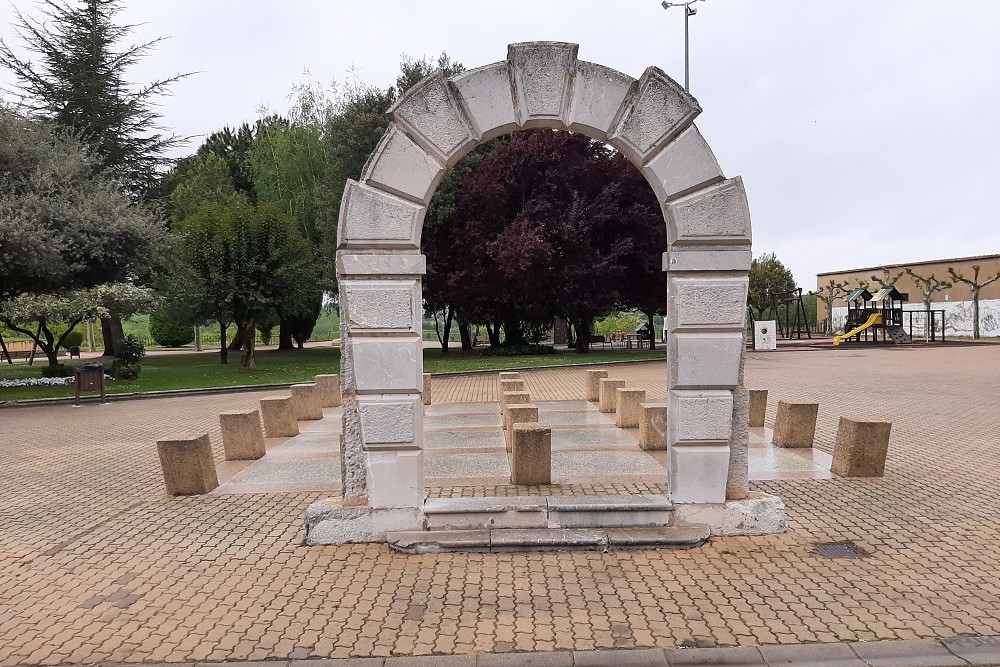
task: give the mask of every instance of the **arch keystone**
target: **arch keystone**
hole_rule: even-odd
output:
[[[696,99],[658,68],[650,66],[643,74],[633,87],[625,104],[618,126],[609,142],[638,166],[643,166],[652,156],[690,124],[702,110]]]
[[[447,81],[439,71],[425,78],[405,92],[403,96],[393,104],[387,112],[390,119],[401,127],[425,150],[433,155],[442,163],[450,167],[476,145],[480,137],[468,121]]]
[[[568,125],[569,108],[572,100],[572,88],[576,72],[578,45],[569,43],[540,41],[512,44],[508,46],[508,60],[511,76],[510,81],[518,124],[522,129],[539,128],[565,129]]]

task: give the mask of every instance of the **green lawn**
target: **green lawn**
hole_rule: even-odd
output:
[[[142,376],[137,381],[109,382],[107,389],[112,394],[183,389],[288,383],[306,381],[320,373],[339,373],[340,351],[331,347],[318,347],[297,351],[261,351],[256,354],[257,370],[252,372],[239,370],[239,353],[230,353],[230,365],[220,365],[218,352],[149,355],[142,362]],[[431,373],[482,371],[581,364],[604,363],[611,361],[638,361],[664,358],[663,350],[623,352],[595,351],[590,353],[560,352],[556,354],[506,357],[486,356],[476,352],[451,351],[445,356],[438,348],[424,352],[424,371]],[[0,401],[73,396],[73,391],[70,385],[50,387],[0,388]],[[44,359],[31,367],[21,362],[11,366],[5,363],[0,368],[0,380],[39,377]]]

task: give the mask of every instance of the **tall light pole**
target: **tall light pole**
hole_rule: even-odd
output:
[[[678,6],[684,8],[684,22],[685,40],[684,44],[685,54],[685,74],[684,83],[685,91],[690,92],[689,77],[689,18],[696,14],[697,10],[691,6],[696,3],[704,0],[689,0],[685,2],[668,2],[665,0],[660,5],[666,10]]]

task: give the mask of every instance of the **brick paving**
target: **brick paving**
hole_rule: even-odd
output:
[[[302,510],[324,493],[234,494],[170,500],[163,494],[153,441],[169,431],[208,430],[221,462],[217,412],[251,407],[266,392],[119,402],[81,407],[56,406],[0,409],[0,665],[99,662],[176,662],[628,648],[674,648],[681,645],[756,645],[1000,635],[1000,409],[1000,346],[750,353],[746,383],[770,389],[769,423],[778,398],[820,401],[817,447],[830,452],[839,415],[878,415],[894,422],[885,479],[755,481],[754,488],[781,495],[788,507],[791,531],[783,536],[715,539],[698,550],[406,556],[379,545],[308,548],[301,545]],[[524,373],[532,396],[561,401],[580,397],[582,371],[578,368]],[[435,400],[486,400],[496,389],[491,378],[467,376],[435,380]],[[614,367],[632,385],[662,397],[665,365],[660,362]],[[863,560],[829,560],[814,552],[812,543],[850,539],[871,554]]]

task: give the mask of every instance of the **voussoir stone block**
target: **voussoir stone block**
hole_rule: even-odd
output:
[[[406,129],[422,148],[432,154],[441,162],[449,166],[455,163],[477,143],[478,135],[467,121],[454,92],[439,71],[425,78],[405,92],[387,111],[391,119]]]
[[[427,373],[423,373],[423,379],[422,400],[424,405],[431,405],[432,401],[432,383],[431,374]]]
[[[265,455],[265,445],[264,434],[261,423],[260,414],[257,410],[243,410],[241,411],[229,411],[220,413],[220,424],[226,460],[248,460],[259,459]]]
[[[355,246],[419,249],[425,207],[402,198],[349,179],[342,199],[338,228],[338,239],[341,246],[346,248]]]
[[[748,286],[749,280],[743,277],[723,278],[704,278],[685,276],[668,276],[668,321],[674,331],[687,328],[708,329],[743,329],[745,322]]]
[[[599,379],[599,394],[598,403],[599,411],[603,413],[614,413],[617,407],[617,396],[616,391],[625,387],[626,381],[622,379],[612,378]]]
[[[362,182],[426,206],[444,173],[444,166],[395,126],[390,125],[362,172]]]
[[[422,410],[418,408],[420,397],[413,395],[390,394],[382,396],[361,396],[358,400],[358,407],[362,437],[366,448],[377,448],[394,449],[417,448],[421,446],[420,437],[422,433]]]
[[[509,404],[505,407],[504,416],[504,424],[506,445],[509,453],[511,450],[511,443],[512,425],[517,424],[529,424],[538,422],[538,410],[537,406],[530,404]]]
[[[671,389],[724,388],[735,388],[739,383],[740,360],[744,344],[742,331],[711,333],[706,332],[690,333],[672,331],[668,339],[668,362],[671,371],[670,375]]]
[[[508,62],[511,69],[513,94],[515,101],[515,112],[520,126],[525,129],[539,127],[564,129],[568,123],[572,84],[576,69],[578,45],[568,43],[539,41],[508,45]]]
[[[157,448],[163,474],[166,491],[169,495],[188,495],[205,494],[216,488],[219,484],[208,434],[179,434],[170,436],[157,442]]]
[[[668,234],[673,246],[692,245],[749,245],[751,241],[751,226],[749,209],[741,177],[737,176],[697,191],[673,201],[665,206]]]
[[[600,380],[608,378],[608,370],[586,370],[587,384],[587,393],[586,400],[590,402],[595,402],[599,401],[600,395]]]
[[[569,129],[575,132],[581,132],[592,136],[607,137],[615,128],[615,123],[625,99],[635,82],[633,78],[609,67],[585,61],[578,61],[573,90]]]
[[[701,111],[697,101],[659,68],[651,67],[645,71],[631,91],[619,120],[619,124],[609,142],[636,164],[644,165],[649,158],[690,124]]]
[[[268,397],[260,399],[261,416],[266,437],[291,437],[299,434],[297,414],[294,404],[294,400],[290,395],[280,397]]]
[[[887,422],[840,417],[831,470],[834,474],[846,477],[883,477],[892,423]]]
[[[669,430],[669,441],[674,444],[699,443],[728,443],[732,430],[733,396],[730,390],[671,390],[669,394],[668,402],[670,415]]]
[[[642,168],[642,172],[652,187],[660,202],[666,202],[723,179],[724,175],[712,151],[697,128],[692,125],[684,131],[653,158]]]
[[[615,391],[616,397],[615,420],[618,427],[623,428],[638,428],[640,425],[642,414],[641,406],[646,397],[644,390],[619,388]]]
[[[341,407],[342,397],[340,378],[338,374],[321,374],[315,376],[314,380],[316,383],[319,393],[322,407]]]
[[[299,420],[318,420],[323,418],[323,409],[321,396],[316,383],[307,383],[295,384],[290,387],[296,418]]]
[[[501,61],[452,76],[449,80],[457,94],[468,119],[474,127],[474,131],[485,141],[515,131],[518,127],[511,90],[511,85],[508,62]]]
[[[535,424],[520,423],[512,425],[511,444],[511,482],[516,485],[542,485],[551,483],[551,427]]]
[[[809,448],[813,447],[819,404],[810,402],[786,401],[779,401],[778,403],[772,442],[775,446],[790,448]]]
[[[763,427],[765,424],[765,419],[767,402],[768,390],[764,389],[749,389],[749,396],[750,405],[749,410],[749,426],[754,427]]]
[[[639,427],[639,445],[642,450],[668,450],[668,406],[661,404],[643,403],[640,405],[641,411],[641,419]]]

